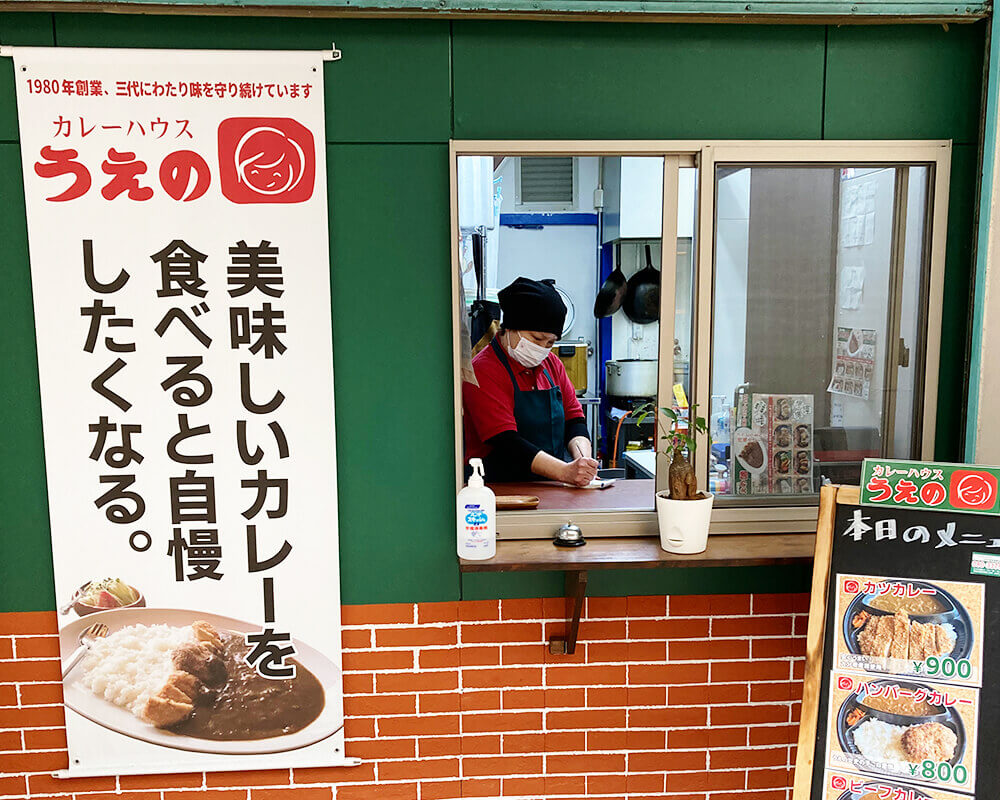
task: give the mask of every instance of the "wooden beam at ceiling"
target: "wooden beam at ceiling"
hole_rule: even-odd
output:
[[[924,0],[869,0],[865,2],[843,2],[839,0],[637,0],[349,0],[304,0],[298,3],[274,2],[267,0],[122,0],[0,0],[0,11],[72,11],[137,14],[175,14],[245,16],[469,19],[512,19],[623,22],[689,22],[823,24],[878,24],[972,22],[989,16],[991,3],[981,0],[973,3],[935,2]]]

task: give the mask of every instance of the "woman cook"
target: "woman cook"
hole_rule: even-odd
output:
[[[567,311],[551,280],[537,281],[520,277],[497,294],[502,314],[501,329],[490,344],[475,356],[472,363],[479,386],[463,382],[463,398],[466,459],[478,457],[483,459],[488,482],[530,481],[547,478],[583,487],[597,476],[598,461],[594,461],[584,413],[562,363],[550,350],[561,333]]]

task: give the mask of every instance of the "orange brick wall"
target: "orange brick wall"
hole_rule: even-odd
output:
[[[563,601],[546,599],[356,606],[343,607],[347,753],[366,762],[352,769],[312,769],[58,780],[48,774],[67,765],[54,613],[0,613],[0,795],[115,800],[440,800],[465,797],[711,800],[788,800],[797,731],[808,598],[802,594],[589,598],[575,655],[550,656],[545,643],[549,634],[562,631]]]

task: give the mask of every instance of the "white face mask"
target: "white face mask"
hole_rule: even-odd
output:
[[[515,360],[524,366],[530,368],[536,367],[542,363],[551,351],[551,348],[543,347],[529,340],[522,336],[519,336],[519,340],[514,347],[510,347],[510,336],[508,332],[508,350]]]

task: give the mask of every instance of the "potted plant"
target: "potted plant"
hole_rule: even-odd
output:
[[[665,551],[682,554],[700,553],[706,549],[714,495],[699,491],[692,461],[697,445],[696,436],[707,432],[707,423],[704,417],[697,416],[697,404],[690,406],[688,421],[670,407],[660,408],[660,412],[669,422],[666,433],[660,438],[665,442],[661,450],[669,459],[668,490],[656,493],[656,506],[661,546]],[[652,410],[642,412],[639,422]]]

